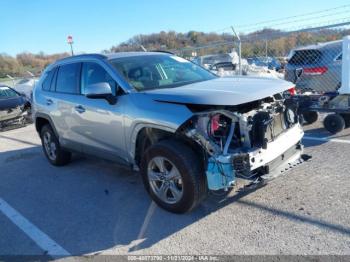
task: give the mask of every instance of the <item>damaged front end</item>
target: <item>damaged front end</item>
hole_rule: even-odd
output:
[[[31,104],[29,100],[23,95],[19,93],[13,89],[7,86],[0,85],[0,130],[3,130],[18,124],[24,125],[26,122],[30,122],[31,116]]]
[[[2,130],[13,126],[20,125],[25,125],[25,123],[30,122],[31,118],[30,110],[30,106],[25,104],[26,105],[19,105],[15,107],[10,108],[0,109],[0,130]]]
[[[265,178],[273,176],[291,166],[301,159],[303,148],[301,141],[304,133],[299,122],[299,117],[297,113],[297,105],[290,99],[284,99],[279,93],[271,97],[236,106],[203,106],[187,105],[195,115],[181,127],[180,132],[200,145],[206,156],[206,173],[209,190],[215,190],[226,189],[234,184],[237,177],[248,179]]]

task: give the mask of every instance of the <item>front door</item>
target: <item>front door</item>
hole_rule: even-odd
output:
[[[126,148],[124,135],[123,120],[123,109],[124,111],[123,101],[126,101],[121,97],[117,100],[116,104],[110,104],[106,99],[90,99],[85,96],[85,88],[90,85],[105,82],[109,83],[113,92],[113,95],[117,96],[118,90],[118,85],[103,67],[103,66],[94,62],[84,62],[82,66],[80,86],[81,86],[81,94],[76,102],[75,109],[76,118],[80,122],[75,126],[76,130],[74,130],[80,138],[83,152],[93,155],[97,155],[101,157],[115,161],[120,161],[127,160],[125,148]]]

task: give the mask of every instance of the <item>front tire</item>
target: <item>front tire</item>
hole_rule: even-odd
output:
[[[141,162],[141,173],[146,190],[157,204],[164,209],[174,213],[185,213],[195,208],[207,194],[207,186],[205,177],[203,167],[199,158],[192,149],[179,141],[169,140],[164,140],[153,145],[147,150]]]
[[[42,127],[40,134],[41,134],[41,138],[43,150],[49,162],[53,165],[57,166],[61,166],[65,165],[69,163],[71,159],[71,153],[61,148],[58,139],[52,129],[50,125],[46,125]]]

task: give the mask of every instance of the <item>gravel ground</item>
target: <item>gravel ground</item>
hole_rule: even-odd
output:
[[[350,148],[350,129],[333,137],[338,141],[304,140],[306,153],[313,156],[312,160],[295,168],[258,189],[239,193],[232,191],[228,197],[211,196],[192,213],[183,215],[175,215],[164,211],[151,202],[144,190],[138,174],[110,163],[93,159],[88,159],[77,156],[70,165],[58,168],[49,165],[42,152],[37,134],[32,126],[0,133],[0,197],[30,222],[72,255],[93,254],[230,254],[282,254],[321,255],[325,254],[350,255],[350,218],[349,214],[350,198],[349,162]],[[40,247],[0,211],[0,255],[21,254],[46,254],[47,250]],[[305,127],[307,137],[328,138],[329,134],[323,130],[320,123]]]

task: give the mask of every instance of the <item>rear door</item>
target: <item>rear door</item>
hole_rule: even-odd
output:
[[[78,62],[61,65],[57,68],[50,87],[50,90],[47,90],[46,105],[50,112],[50,116],[59,135],[60,143],[64,146],[81,152],[81,147],[79,143],[80,139],[79,135],[76,131],[79,124],[78,119],[75,108],[80,95],[80,81],[81,63]]]

